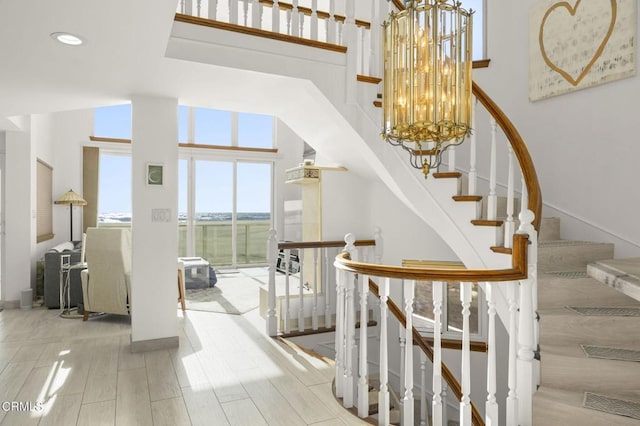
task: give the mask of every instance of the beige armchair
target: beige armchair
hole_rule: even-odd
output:
[[[130,229],[110,228],[88,228],[86,242],[86,255],[87,269],[81,272],[82,287],[84,306],[84,322],[88,319],[90,312],[101,312],[115,314],[130,315],[131,240]]]

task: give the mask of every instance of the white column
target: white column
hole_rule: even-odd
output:
[[[378,423],[381,426],[385,426],[389,424],[389,415],[390,407],[388,381],[388,327],[387,323],[388,315],[388,304],[390,282],[390,278],[383,278],[379,290],[381,303],[380,308],[380,369],[379,373],[380,377],[380,388],[378,406],[379,404]]]
[[[268,267],[269,274],[268,283],[268,295],[266,321],[266,334],[273,337],[277,335],[277,320],[275,312],[276,304],[276,283],[275,281],[276,265],[278,257],[278,246],[276,238],[276,233],[275,229],[270,229],[267,245]]]
[[[132,254],[131,277],[132,350],[144,350],[149,345],[178,346],[178,329],[176,305],[177,290],[176,275],[178,246],[177,221],[178,189],[178,134],[177,99],[142,96],[133,96],[132,101]],[[146,185],[146,170],[149,163],[163,165],[163,182],[162,186]]]
[[[485,283],[485,291],[488,308],[488,335],[487,344],[488,348],[487,359],[487,397],[485,407],[485,424],[488,426],[499,426],[499,412],[496,397],[497,384],[496,353],[496,338],[495,331],[496,325],[495,321],[496,311],[494,296],[494,286],[500,284],[489,283]]]
[[[30,130],[30,118],[24,117],[24,131],[6,131],[5,136],[6,150],[4,195],[5,223],[3,227],[5,244],[3,271],[1,294],[3,302],[10,302],[10,306],[19,307],[21,291],[31,288],[32,250],[35,250],[36,230],[36,205],[35,201],[36,191],[35,173],[36,161]],[[67,224],[62,233],[65,241],[69,235],[69,211],[59,206],[54,206],[54,215],[57,209],[62,210],[65,215]],[[54,194],[54,198],[62,194]]]
[[[462,306],[463,329],[462,336],[461,377],[461,385],[462,395],[460,403],[460,420],[459,422],[461,426],[471,426],[471,402],[470,398],[471,384],[470,341],[470,309],[472,298],[472,283],[468,282],[460,282],[460,299]]]
[[[432,425],[444,425],[443,421],[442,376],[442,356],[441,341],[442,319],[442,310],[444,286],[442,282],[433,281],[432,286],[433,309],[434,315],[434,343],[433,350],[434,354],[433,361],[433,380],[432,389],[433,393],[432,414]],[[444,408],[446,409],[446,403]]]
[[[412,322],[415,280],[404,280],[403,284],[404,290],[404,312],[406,316],[405,339],[405,371],[404,378],[403,413],[403,424],[413,424],[414,414],[413,383],[413,329]]]

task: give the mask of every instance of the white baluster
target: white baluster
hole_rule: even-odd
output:
[[[462,394],[460,402],[460,420],[459,422],[461,426],[471,426],[471,411],[470,388],[471,382],[470,343],[470,309],[472,298],[472,283],[468,282],[460,282],[460,299],[462,306],[463,327],[462,338],[461,383]]]
[[[477,144],[476,139],[476,133],[474,130],[469,137],[470,155],[470,169],[468,177],[468,195],[477,195],[477,173],[476,164],[477,160],[476,149]],[[471,125],[472,129],[476,129],[475,125],[477,104],[477,99],[473,97],[471,112]]]
[[[384,242],[380,228],[376,227],[374,230],[374,242],[375,240],[374,255],[375,263],[380,264],[382,263],[382,259],[384,251]]]
[[[420,404],[420,426],[428,426],[427,398],[426,393],[426,370],[427,358],[424,352],[420,351],[420,373],[421,381]]]
[[[378,34],[377,29],[381,27],[380,20],[380,15],[379,10],[380,2],[372,1],[371,3],[372,7],[371,12],[371,25],[369,31],[369,75],[373,76],[378,75],[379,65],[378,46],[377,48],[378,40]]]
[[[300,23],[299,22],[300,29],[299,31],[300,37],[306,38],[305,37],[304,27],[305,23],[305,15],[301,10],[299,13],[299,17]]]
[[[366,49],[367,44],[366,42],[367,30],[363,27],[355,26],[359,34],[359,38],[358,51],[360,52],[359,59],[359,63],[357,67],[357,73],[363,75],[370,75],[368,70],[366,67],[368,66],[368,62],[366,59],[366,54],[368,53],[368,49]]]
[[[359,48],[358,35],[357,33],[358,29],[355,22],[355,0],[346,0],[346,15],[344,23],[344,31],[345,39],[343,45],[347,46],[346,69],[346,81],[350,83],[346,85],[346,102],[349,104],[356,104],[356,93],[357,85],[353,83],[357,79],[358,65],[358,54]]]
[[[513,248],[513,237],[515,226],[513,217],[514,209],[514,176],[513,153],[513,149],[509,143],[508,154],[508,173],[507,196],[507,215],[504,226],[504,247],[509,248]]]
[[[313,297],[312,320],[312,329],[317,331],[318,327],[318,277],[319,273],[318,266],[318,247],[313,248],[313,260],[314,264],[313,273]]]
[[[496,183],[497,154],[496,150],[497,136],[497,124],[495,119],[491,118],[491,140],[490,163],[490,185],[488,198],[487,219],[491,220],[495,220],[497,215],[497,206]]]
[[[275,280],[276,267],[278,256],[278,249],[275,229],[270,229],[267,245],[268,265],[269,276],[268,281],[268,296],[266,326],[266,331],[268,335],[272,337],[277,335],[277,320],[275,312],[276,312],[276,278]]]
[[[300,36],[300,16],[298,6],[298,0],[293,0],[292,4],[293,6],[291,13],[291,35],[296,37]]]
[[[278,33],[280,33],[280,11],[279,0],[273,0],[272,9],[272,31]]]
[[[514,425],[518,424],[518,405],[517,382],[517,344],[518,340],[517,331],[517,312],[518,308],[517,303],[517,296],[518,282],[510,282],[503,284],[507,286],[507,298],[509,309],[509,339],[508,372],[508,381],[507,410],[507,425]]]
[[[380,290],[380,369],[379,373],[380,379],[380,388],[378,406],[379,404],[378,423],[381,426],[387,426],[389,423],[389,416],[390,406],[388,382],[388,331],[387,327],[388,311],[388,303],[390,282],[390,278],[383,278],[381,283]]]
[[[238,24],[238,0],[229,0],[229,23],[234,24]]]
[[[197,0],[196,5],[196,15],[197,17],[201,17],[201,12],[202,0]]]
[[[208,18],[212,20],[217,20],[217,10],[218,0],[209,0],[208,9]]]
[[[368,307],[367,301],[369,292],[369,277],[366,275],[359,274],[358,280],[359,284],[360,308],[360,323],[359,370],[360,374],[358,384],[358,416],[362,418],[368,417],[369,413],[369,403],[368,394],[369,390],[368,371],[368,341],[367,337]]]
[[[287,10],[286,13],[286,34],[291,35],[291,23],[292,15],[291,10]]]
[[[318,40],[318,25],[317,4],[317,0],[312,0],[311,6],[310,31],[310,38],[313,40]]]
[[[442,282],[433,281],[432,286],[432,294],[434,319],[433,372],[433,380],[432,389],[433,393],[432,414],[432,425],[443,425],[443,403],[442,394],[443,390],[442,369],[442,358],[441,339],[442,321],[443,289],[444,287]]]
[[[331,318],[332,310],[332,298],[331,296],[333,292],[331,287],[329,275],[329,250],[326,246],[323,251],[324,270],[323,277],[323,283],[322,288],[325,295],[325,328],[331,328],[332,324]]]
[[[535,340],[534,326],[535,322],[534,299],[533,290],[536,279],[537,257],[537,241],[536,232],[532,224],[534,213],[527,209],[520,213],[520,226],[517,233],[529,235],[531,242],[528,251],[528,258],[533,260],[528,265],[528,275],[526,279],[520,281],[520,300],[518,323],[518,396],[519,400],[518,413],[518,423],[523,426],[529,426],[532,422],[532,398],[535,391],[536,381],[534,374]]]
[[[340,269],[336,269],[336,324],[335,339],[336,357],[335,361],[336,373],[335,379],[336,393],[336,397],[341,398],[344,394],[344,383],[345,369],[344,360],[346,340],[345,339],[346,321],[345,310],[346,302],[345,304],[346,293],[345,289],[347,277],[347,272]]]
[[[290,294],[290,264],[291,258],[290,253],[290,249],[285,249],[284,253],[285,271],[285,307],[284,324],[285,334],[289,334],[291,330],[290,325],[291,317]]]
[[[345,370],[343,403],[344,407],[349,408],[354,406],[354,383],[353,370],[355,342],[355,300],[354,296],[355,288],[355,275],[350,273],[347,276],[345,306],[345,327],[346,345],[344,358],[345,364]],[[353,234],[347,234],[345,241],[347,244],[345,248],[349,253],[352,260],[357,261],[357,252],[354,243],[356,239]]]
[[[448,417],[448,403],[447,405],[448,397],[448,391],[449,387],[447,382],[443,380],[442,385],[442,397],[443,405],[442,420],[442,424],[443,426],[447,426],[449,424]]]
[[[485,424],[488,426],[495,426],[499,425],[499,415],[498,406],[496,398],[497,383],[496,356],[496,338],[495,331],[496,325],[495,321],[496,311],[494,296],[494,286],[499,284],[489,283],[485,283],[485,290],[488,309],[488,337],[487,344],[488,348],[487,359],[487,398],[485,406]]]
[[[180,0],[179,5],[179,13],[184,14],[186,14],[186,5],[185,0]]]
[[[406,360],[405,356],[406,348],[406,340],[403,326],[399,325],[399,331],[400,361],[400,391],[399,393],[401,397],[399,401],[402,407],[403,401],[403,396],[405,392],[405,383],[404,379],[405,375],[405,364]]]
[[[414,414],[413,383],[413,328],[412,323],[415,280],[404,280],[403,284],[404,290],[404,310],[406,317],[405,340],[405,375],[404,377],[405,389],[403,397],[403,414],[402,418],[404,424],[413,424]]]
[[[191,0],[186,0],[185,4],[184,13],[188,15],[193,15],[193,1]]]
[[[299,265],[300,267],[299,272],[298,307],[298,331],[303,332],[305,328],[304,319],[304,293],[305,285],[308,285],[304,281],[304,253],[305,253],[304,249],[298,249],[299,257]]]
[[[329,18],[327,20],[327,32],[326,39],[327,43],[336,44],[336,32],[335,9],[335,0],[330,0],[329,14]]]
[[[252,0],[251,7],[251,18],[252,22],[251,23],[253,28],[261,29],[262,13],[262,7],[259,1],[260,0]]]
[[[243,25],[245,26],[249,26],[248,7],[248,2],[251,0],[242,0],[243,4]]]

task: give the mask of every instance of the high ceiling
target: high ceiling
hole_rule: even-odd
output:
[[[226,99],[225,92],[235,90],[229,82],[242,80],[241,71],[166,58],[164,54],[172,26],[177,0],[68,0],[46,1],[0,0],[0,130],[11,126],[5,117],[78,109],[124,102],[136,94],[170,97],[177,97],[181,102],[196,105],[207,105],[213,91],[218,98]],[[74,33],[84,38],[87,42],[81,46],[66,46],[53,40],[49,34],[59,31]],[[260,83],[253,74],[251,86]]]

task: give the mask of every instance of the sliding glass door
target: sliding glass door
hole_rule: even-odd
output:
[[[180,160],[179,175],[179,230],[180,240],[179,255],[202,257],[215,267],[232,267],[245,265],[266,263],[266,244],[272,216],[272,164],[240,161],[218,161],[191,156]]]

